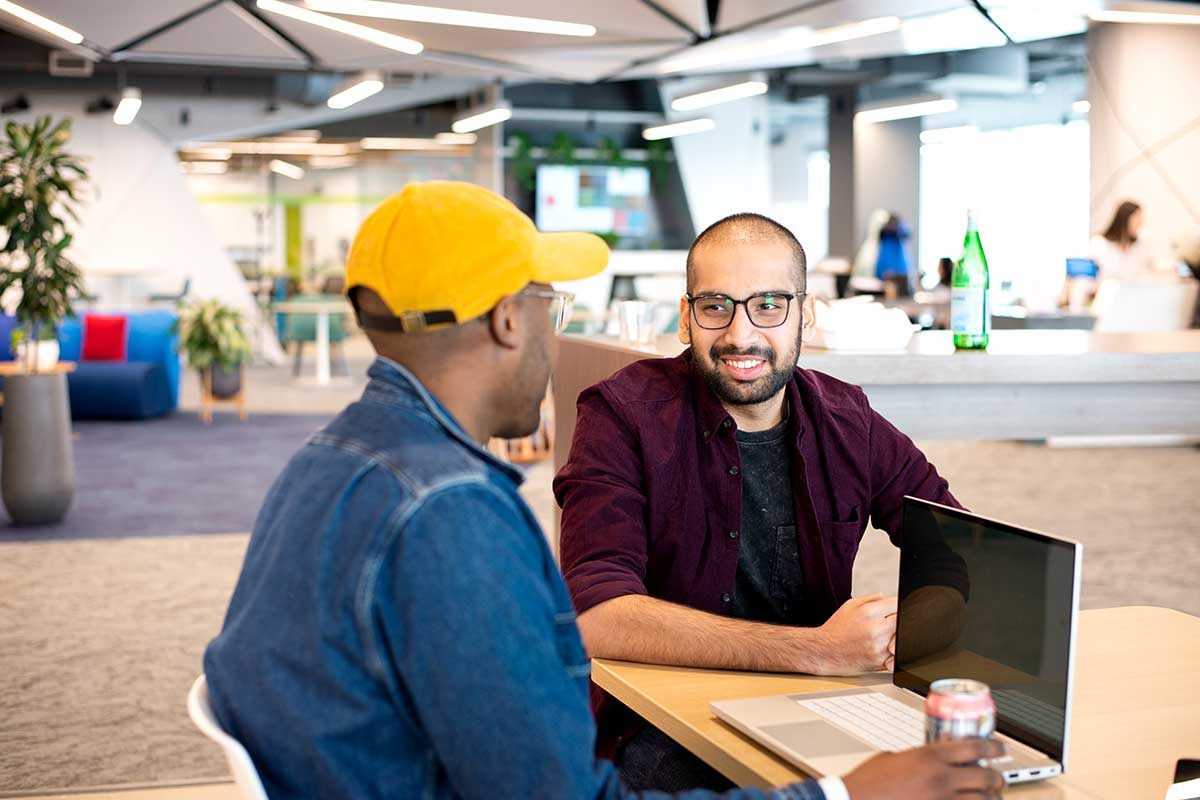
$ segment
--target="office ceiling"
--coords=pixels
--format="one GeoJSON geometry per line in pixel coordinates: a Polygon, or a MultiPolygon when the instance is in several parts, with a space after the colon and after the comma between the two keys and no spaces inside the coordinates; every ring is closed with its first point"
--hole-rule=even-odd
{"type": "MultiPolygon", "coordinates": [[[[597,34],[587,38],[405,22],[342,14],[340,18],[420,41],[426,50],[412,57],[333,31],[258,9],[253,0],[22,0],[26,8],[76,30],[86,37],[82,47],[98,59],[125,62],[343,72],[372,67],[397,72],[472,76],[486,79],[594,81],[612,78],[650,77],[681,72],[691,73],[796,66],[817,63],[971,49],[1080,33],[1087,28],[1084,15],[1089,8],[1108,7],[1164,9],[1168,5],[1196,10],[1196,3],[1116,2],[1094,0],[720,0],[420,0],[424,5],[592,24],[597,34]],[[903,20],[898,30],[817,46],[804,46],[805,33],[891,15],[903,20]]],[[[0,27],[58,48],[64,43],[6,14],[0,14],[0,27]]],[[[304,9],[306,0],[286,0],[304,9]]]]}

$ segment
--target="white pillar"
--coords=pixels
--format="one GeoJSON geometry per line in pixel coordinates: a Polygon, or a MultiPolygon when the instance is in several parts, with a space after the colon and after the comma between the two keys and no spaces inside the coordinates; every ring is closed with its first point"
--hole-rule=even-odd
{"type": "Polygon", "coordinates": [[[1093,24],[1088,34],[1088,98],[1090,102],[1091,186],[1090,218],[1092,231],[1103,231],[1120,201],[1130,199],[1144,207],[1143,238],[1161,260],[1171,256],[1171,244],[1200,233],[1200,102],[1200,26],[1172,26],[1103,23],[1093,24]]]}

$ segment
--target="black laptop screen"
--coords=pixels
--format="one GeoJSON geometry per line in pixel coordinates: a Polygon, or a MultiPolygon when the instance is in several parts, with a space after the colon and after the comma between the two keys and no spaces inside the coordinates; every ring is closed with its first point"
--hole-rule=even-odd
{"type": "Polygon", "coordinates": [[[1062,762],[1065,733],[1077,545],[907,497],[904,506],[894,684],[925,695],[931,682],[943,678],[972,678],[990,685],[997,709],[997,729],[1062,762]]]}

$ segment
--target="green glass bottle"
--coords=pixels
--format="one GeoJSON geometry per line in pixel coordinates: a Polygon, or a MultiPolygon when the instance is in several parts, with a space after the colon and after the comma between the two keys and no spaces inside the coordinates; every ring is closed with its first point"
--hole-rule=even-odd
{"type": "Polygon", "coordinates": [[[988,346],[991,323],[988,295],[989,283],[989,271],[973,211],[968,211],[967,227],[962,256],[953,269],[951,283],[951,327],[955,349],[982,349],[988,346]]]}

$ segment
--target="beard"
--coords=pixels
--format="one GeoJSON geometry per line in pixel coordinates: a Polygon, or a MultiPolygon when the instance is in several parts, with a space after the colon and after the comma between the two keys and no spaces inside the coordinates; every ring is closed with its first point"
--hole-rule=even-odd
{"type": "Polygon", "coordinates": [[[793,375],[800,351],[800,337],[798,333],[794,344],[780,358],[772,347],[766,346],[741,349],[714,344],[709,350],[706,357],[694,358],[694,363],[708,386],[723,403],[734,405],[753,405],[764,402],[783,390],[793,375]],[[763,359],[769,368],[765,374],[752,381],[738,381],[721,371],[721,358],[729,356],[749,356],[763,359]]]}
{"type": "Polygon", "coordinates": [[[541,404],[546,392],[550,375],[550,356],[544,342],[530,341],[512,383],[511,406],[507,409],[506,420],[500,430],[495,433],[496,437],[506,439],[519,439],[533,434],[539,430],[541,422],[541,404]]]}

